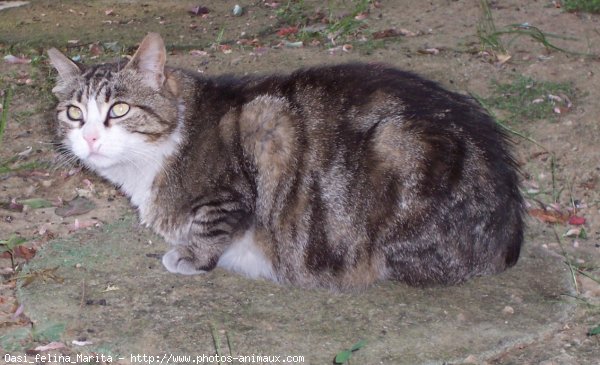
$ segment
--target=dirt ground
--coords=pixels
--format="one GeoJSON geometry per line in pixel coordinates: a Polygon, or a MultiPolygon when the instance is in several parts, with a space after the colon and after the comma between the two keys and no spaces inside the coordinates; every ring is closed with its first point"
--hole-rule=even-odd
{"type": "MultiPolygon", "coordinates": [[[[506,47],[511,59],[495,58],[492,51],[484,52],[476,29],[483,16],[480,2],[475,0],[383,1],[368,2],[368,12],[355,15],[365,23],[361,28],[346,36],[341,34],[303,39],[280,20],[287,1],[238,1],[244,10],[240,16],[233,16],[234,1],[162,1],[141,3],[128,1],[32,1],[26,6],[0,11],[0,53],[24,58],[32,63],[0,62],[0,91],[13,95],[6,109],[7,125],[0,146],[0,160],[7,169],[0,170],[0,240],[7,240],[14,235],[28,240],[14,252],[18,264],[34,256],[36,250],[50,240],[83,229],[92,230],[121,216],[130,209],[125,198],[110,185],[87,171],[59,161],[54,142],[51,86],[54,73],[48,68],[44,50],[55,46],[85,63],[92,63],[131,53],[147,31],[159,32],[165,39],[170,53],[168,65],[198,70],[208,75],[226,72],[245,74],[288,71],[303,66],[359,60],[365,62],[385,62],[421,74],[457,91],[487,97],[493,92],[492,80],[509,81],[523,75],[539,80],[570,83],[575,89],[571,107],[540,120],[511,120],[510,126],[531,140],[514,135],[515,147],[523,173],[523,191],[542,192],[528,199],[529,208],[539,214],[528,221],[527,245],[537,245],[566,258],[574,271],[575,299],[565,293],[564,300],[575,300],[579,303],[575,318],[562,326],[562,330],[536,342],[522,345],[497,356],[479,362],[491,364],[600,364],[600,335],[589,336],[587,331],[600,325],[600,284],[592,278],[600,277],[600,125],[600,87],[600,16],[581,13],[567,13],[553,1],[491,1],[491,10],[497,28],[526,23],[549,33],[569,38],[552,38],[551,42],[574,53],[549,50],[529,37],[520,37],[506,47]],[[56,207],[66,204],[77,196],[88,198],[96,205],[87,213],[64,217],[55,213],[56,207]],[[563,236],[568,230],[581,228],[553,213],[552,206],[565,214],[583,218],[586,237],[575,238],[563,236]],[[207,6],[208,14],[194,15],[188,11],[195,6],[207,6]],[[51,205],[39,208],[26,199],[40,199],[51,205]],[[386,30],[391,37],[379,38],[373,35],[386,30]],[[551,168],[551,154],[555,155],[556,163],[551,168]],[[549,207],[550,211],[540,215],[540,209],[549,207]],[[557,218],[558,223],[549,223],[550,216],[557,218]]],[[[0,288],[0,333],[29,324],[26,313],[21,314],[14,295],[15,273],[7,253],[0,260],[3,279],[0,288]]],[[[359,1],[334,1],[327,3],[305,0],[313,27],[323,22],[323,18],[342,19],[355,9],[359,1]]]]}

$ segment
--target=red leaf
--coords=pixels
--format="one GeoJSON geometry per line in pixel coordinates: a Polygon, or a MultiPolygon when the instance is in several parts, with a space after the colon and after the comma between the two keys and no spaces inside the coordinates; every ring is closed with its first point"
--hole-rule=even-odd
{"type": "Polygon", "coordinates": [[[572,225],[581,225],[585,224],[586,220],[584,217],[581,217],[574,215],[569,218],[568,223],[572,225]]]}
{"type": "Polygon", "coordinates": [[[16,247],[15,246],[14,252],[15,256],[24,258],[25,260],[29,260],[35,256],[36,252],[35,248],[30,248],[20,245],[16,247]]]}
{"type": "Polygon", "coordinates": [[[287,36],[291,34],[296,34],[298,31],[298,27],[292,26],[293,27],[288,27],[280,28],[280,29],[277,33],[277,35],[283,37],[287,36]]]}

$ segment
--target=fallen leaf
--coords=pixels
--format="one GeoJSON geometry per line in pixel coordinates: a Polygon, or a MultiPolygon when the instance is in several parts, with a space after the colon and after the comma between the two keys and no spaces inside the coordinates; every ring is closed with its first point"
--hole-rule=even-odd
{"type": "Polygon", "coordinates": [[[68,202],[63,206],[55,209],[55,214],[56,214],[62,217],[66,217],[85,214],[93,210],[96,206],[92,201],[87,198],[78,196],[74,199],[68,202]]]}
{"type": "Polygon", "coordinates": [[[374,32],[372,35],[374,39],[379,39],[393,37],[400,36],[401,34],[396,29],[390,28],[391,29],[381,30],[383,31],[374,32]]]}
{"type": "Polygon", "coordinates": [[[210,13],[210,11],[207,7],[203,6],[197,6],[193,7],[188,11],[189,13],[194,15],[199,16],[210,13]]]}
{"type": "Polygon", "coordinates": [[[600,335],[600,325],[599,325],[595,327],[590,329],[588,332],[588,336],[591,336],[600,335]]]}
{"type": "Polygon", "coordinates": [[[363,12],[358,14],[354,17],[356,20],[364,20],[368,17],[368,13],[367,12],[363,12]]]}
{"type": "Polygon", "coordinates": [[[440,50],[437,48],[427,48],[425,49],[420,49],[419,48],[418,53],[425,54],[436,55],[440,53],[440,50]]]}
{"type": "Polygon", "coordinates": [[[73,232],[78,230],[96,226],[100,226],[101,224],[100,222],[96,220],[92,220],[80,222],[77,218],[75,221],[72,225],[69,225],[68,230],[69,232],[73,232]]]}
{"type": "Polygon", "coordinates": [[[575,227],[577,228],[572,228],[567,231],[563,236],[566,237],[572,237],[570,238],[578,237],[580,236],[582,229],[581,227],[575,227]]]}
{"type": "Polygon", "coordinates": [[[299,48],[303,47],[303,43],[302,41],[292,42],[284,41],[284,46],[290,48],[299,48]]]}
{"type": "Polygon", "coordinates": [[[108,284],[106,288],[101,292],[105,292],[114,291],[120,290],[120,288],[118,286],[114,285],[108,284]]]}
{"type": "Polygon", "coordinates": [[[37,251],[33,248],[26,247],[22,245],[21,245],[14,247],[13,253],[16,257],[20,257],[23,258],[28,261],[35,256],[36,252],[37,251]]]}
{"type": "Polygon", "coordinates": [[[208,52],[201,50],[194,49],[189,51],[189,54],[193,56],[197,56],[201,57],[208,56],[209,54],[208,52]]]}
{"type": "Polygon", "coordinates": [[[31,199],[21,200],[21,203],[26,206],[27,206],[32,209],[36,209],[52,207],[53,203],[47,200],[39,198],[33,198],[31,199]]]}
{"type": "Polygon", "coordinates": [[[0,208],[11,211],[16,212],[22,212],[24,208],[24,205],[15,201],[17,200],[13,198],[10,202],[0,204],[0,208]]]}
{"type": "Polygon", "coordinates": [[[568,216],[558,211],[552,210],[548,210],[537,208],[535,209],[531,209],[528,211],[531,216],[536,218],[543,222],[550,223],[566,223],[568,219],[568,216]]]}
{"type": "Polygon", "coordinates": [[[568,223],[572,225],[581,225],[585,224],[586,220],[584,217],[573,215],[568,219],[568,223]]]}
{"type": "Polygon", "coordinates": [[[94,343],[90,341],[83,341],[73,340],[72,343],[73,344],[77,346],[84,346],[89,345],[94,343]]]}
{"type": "Polygon", "coordinates": [[[499,53],[501,54],[496,54],[497,64],[498,65],[502,65],[508,62],[512,57],[510,54],[505,54],[499,53]]]}
{"type": "Polygon", "coordinates": [[[101,55],[103,52],[103,47],[99,44],[95,43],[91,45],[90,44],[89,50],[91,55],[96,56],[101,55]]]}
{"type": "Polygon", "coordinates": [[[231,46],[227,45],[219,45],[219,50],[225,54],[229,54],[232,53],[232,49],[231,46]]]}
{"type": "Polygon", "coordinates": [[[394,28],[389,28],[391,29],[387,29],[373,33],[373,38],[375,39],[379,39],[399,36],[412,37],[416,36],[419,34],[403,28],[402,28],[398,30],[394,28]]]}
{"type": "Polygon", "coordinates": [[[298,33],[298,27],[294,26],[290,26],[292,27],[288,27],[280,28],[277,33],[278,36],[283,37],[294,34],[298,33]]]}
{"type": "Polygon", "coordinates": [[[63,348],[67,347],[61,342],[50,342],[49,344],[41,346],[36,347],[35,350],[36,351],[44,352],[45,351],[54,350],[63,348]]]}
{"type": "Polygon", "coordinates": [[[15,320],[23,313],[24,309],[24,305],[22,304],[21,303],[11,317],[14,321],[15,320]]]}
{"type": "Polygon", "coordinates": [[[6,63],[13,64],[27,64],[31,63],[31,59],[26,58],[22,57],[17,57],[9,54],[9,55],[4,56],[4,59],[6,63]]]}

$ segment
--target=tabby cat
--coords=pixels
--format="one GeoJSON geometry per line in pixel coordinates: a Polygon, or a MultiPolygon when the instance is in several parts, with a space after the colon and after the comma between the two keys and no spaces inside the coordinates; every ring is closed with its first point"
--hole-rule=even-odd
{"type": "Polygon", "coordinates": [[[148,33],[130,62],[84,66],[75,63],[55,49],[47,51],[59,74],[56,85],[58,133],[66,148],[86,166],[120,187],[138,209],[141,221],[164,237],[172,246],[161,260],[168,271],[186,275],[203,273],[219,266],[252,278],[266,278],[279,283],[338,290],[361,288],[381,279],[393,279],[413,285],[456,284],[476,275],[498,273],[517,262],[523,238],[523,201],[519,191],[517,169],[506,137],[489,116],[468,97],[448,91],[413,74],[379,64],[348,64],[302,69],[287,75],[206,77],[189,71],[165,67],[166,51],[160,35],[148,33]]]}

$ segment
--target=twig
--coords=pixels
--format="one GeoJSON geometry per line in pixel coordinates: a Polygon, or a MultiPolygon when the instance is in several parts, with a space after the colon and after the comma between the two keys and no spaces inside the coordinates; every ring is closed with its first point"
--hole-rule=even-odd
{"type": "Polygon", "coordinates": [[[82,283],[82,290],[80,304],[80,308],[84,308],[83,307],[85,303],[85,293],[86,295],[85,286],[85,278],[83,278],[82,283]]]}
{"type": "Polygon", "coordinates": [[[571,262],[559,236],[555,228],[553,226],[553,231],[559,245],[561,249],[563,257],[565,258],[565,262],[569,268],[571,275],[576,294],[578,295],[580,294],[579,289],[576,278],[576,274],[579,270],[575,268],[574,267],[571,262]]]}

